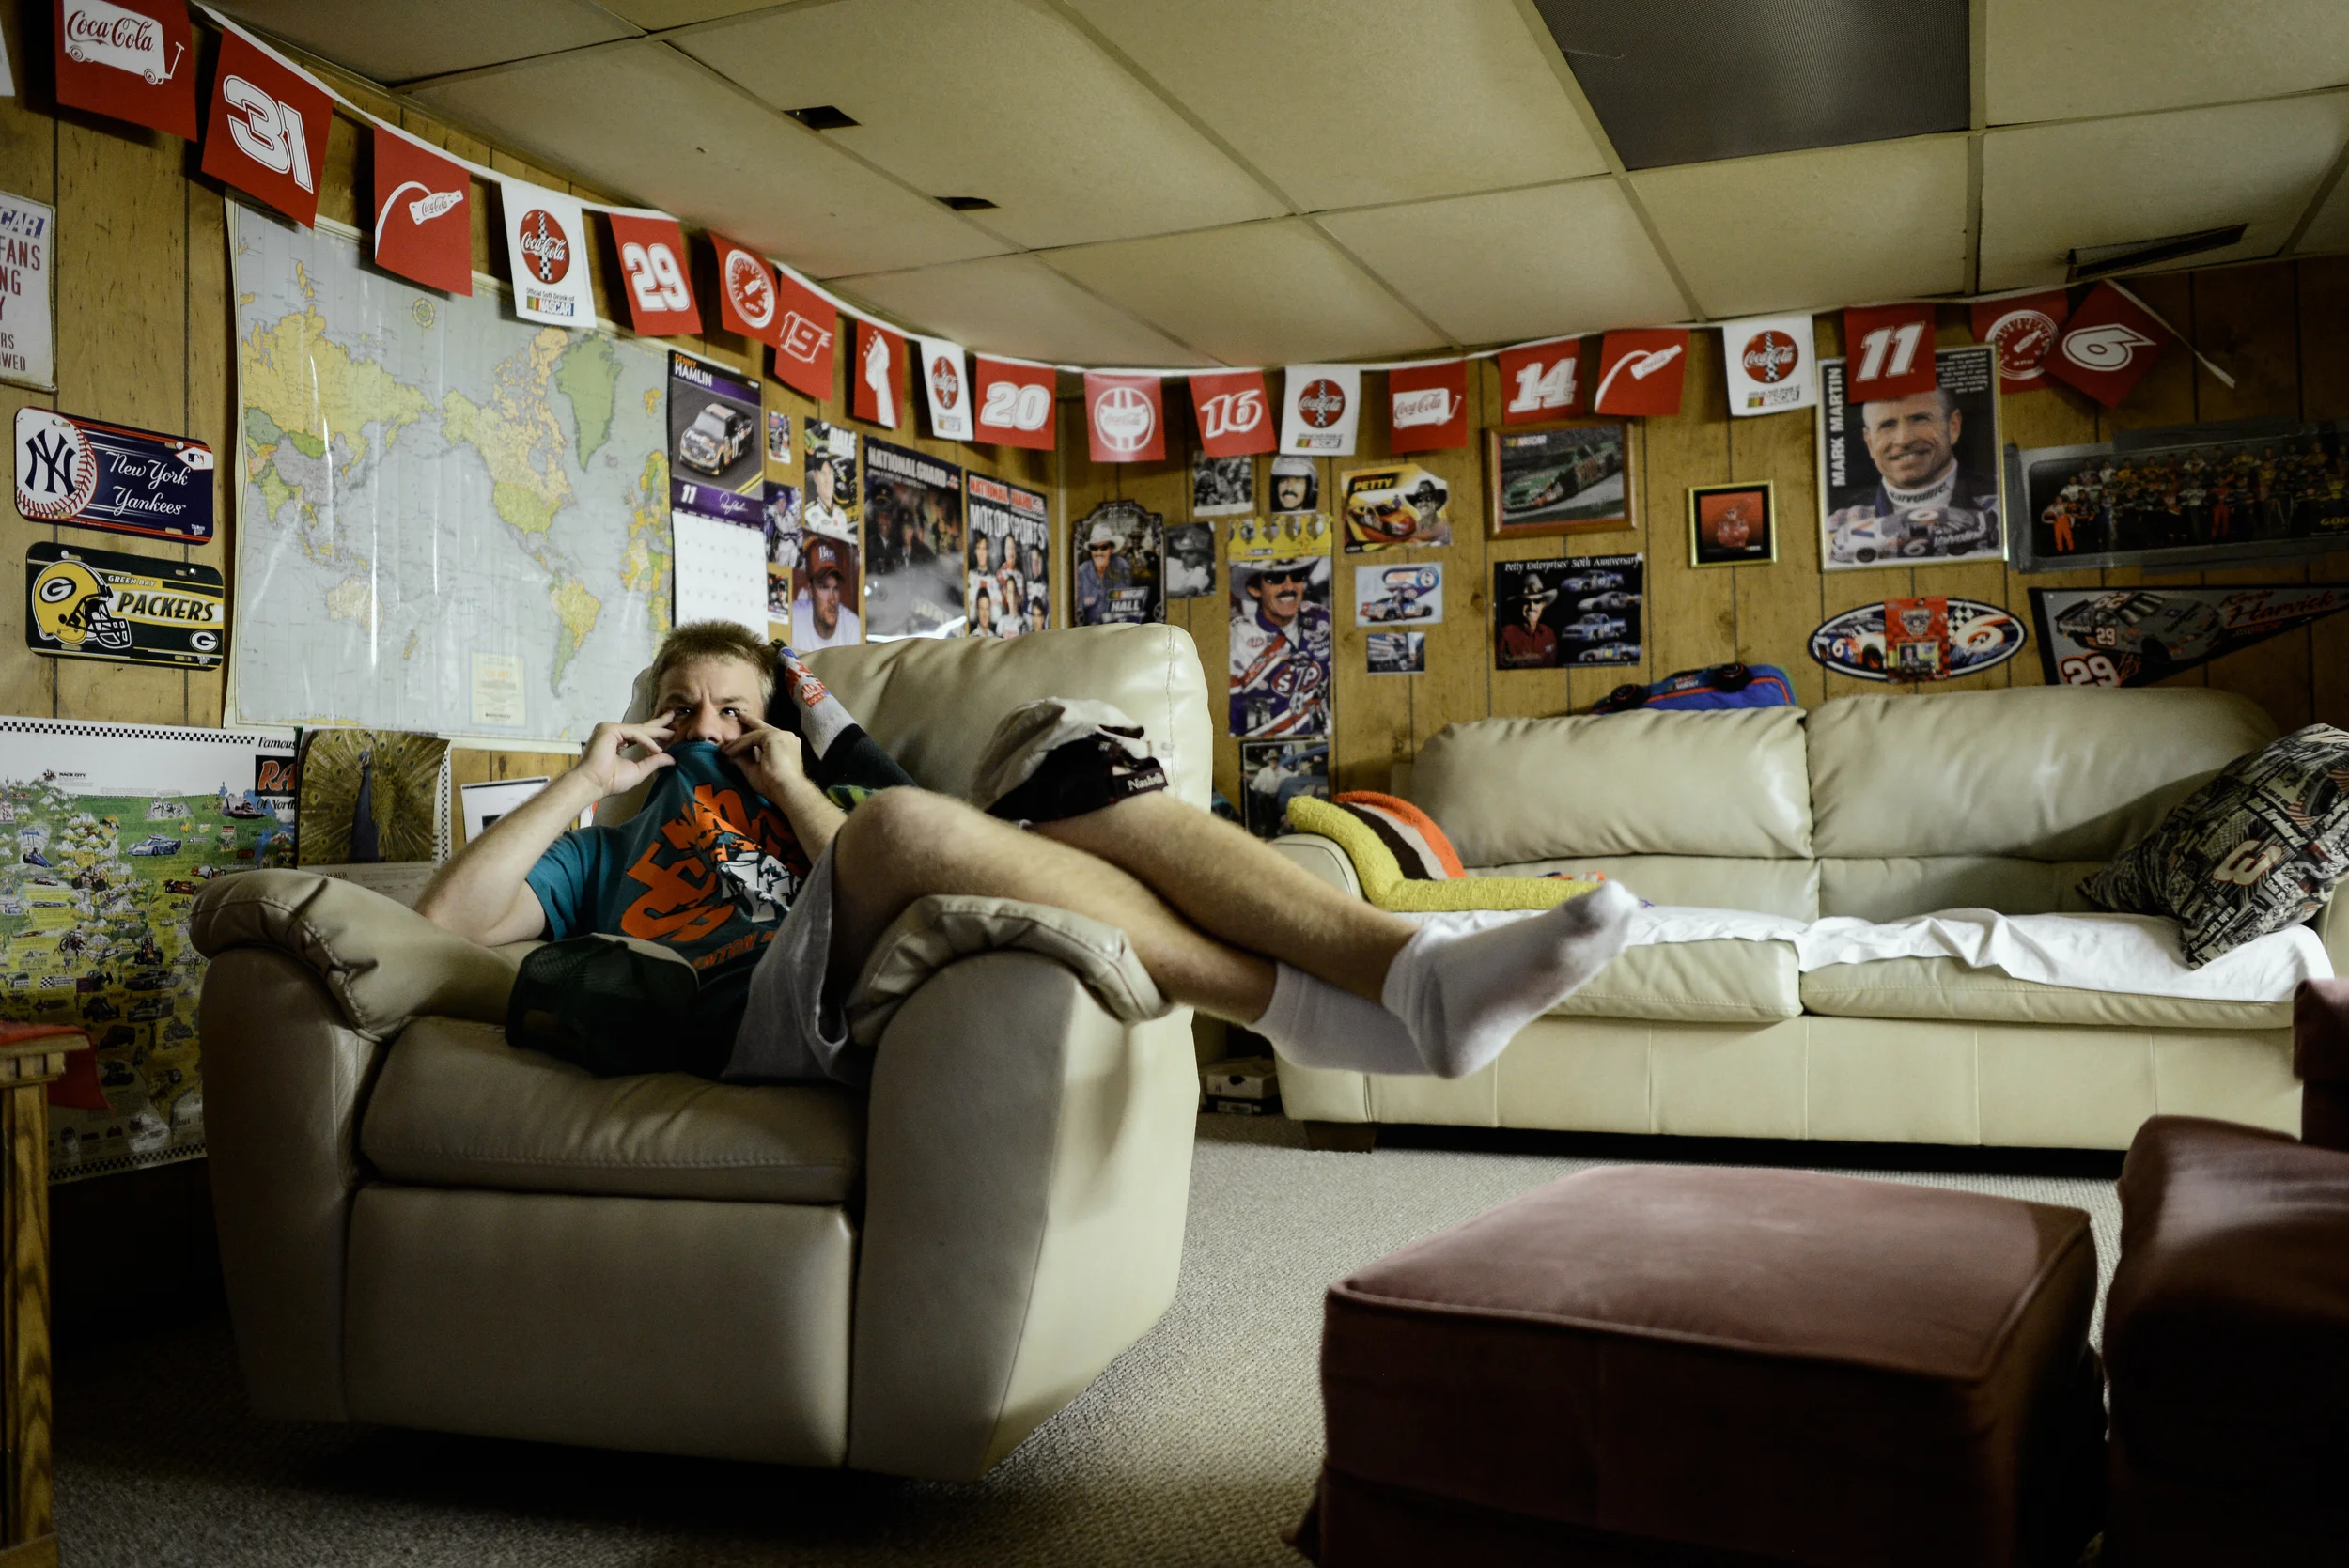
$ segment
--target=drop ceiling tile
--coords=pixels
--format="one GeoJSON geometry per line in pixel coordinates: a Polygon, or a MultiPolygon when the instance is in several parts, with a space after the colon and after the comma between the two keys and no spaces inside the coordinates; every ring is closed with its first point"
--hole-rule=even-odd
{"type": "Polygon", "coordinates": [[[1968,154],[1962,135],[1850,146],[1644,171],[1628,177],[1671,256],[1709,317],[1722,317],[1952,292],[1966,287],[1968,154]]]}
{"type": "Polygon", "coordinates": [[[819,138],[755,103],[662,43],[645,41],[527,63],[423,87],[415,97],[527,156],[537,157],[619,198],[646,202],[717,228],[820,276],[922,266],[1004,252],[1010,248],[942,208],[856,163],[819,138]]]}
{"type": "Polygon", "coordinates": [[[1200,352],[1225,363],[1258,364],[1372,357],[1439,347],[1441,339],[1300,219],[1292,219],[1044,253],[1045,262],[1200,352]]]}
{"type": "Polygon", "coordinates": [[[2185,0],[1986,0],[1986,104],[1991,125],[2139,112],[2270,97],[2337,85],[2349,77],[2349,7],[2337,0],[2263,0],[2245,6],[2185,0]]]}
{"type": "Polygon", "coordinates": [[[1315,0],[1274,5],[1259,0],[1065,0],[1115,46],[1307,210],[1369,205],[1567,179],[1604,172],[1604,160],[1552,67],[1550,40],[1534,36],[1514,0],[1315,0]]]}
{"type": "Polygon", "coordinates": [[[219,10],[377,83],[393,84],[631,37],[638,31],[589,0],[405,0],[397,6],[322,5],[314,0],[224,0],[219,10]]]}
{"type": "Polygon", "coordinates": [[[1679,318],[1688,308],[1620,186],[1604,177],[1560,185],[1322,215],[1318,221],[1350,252],[1459,343],[1480,344],[1679,318]]]}
{"type": "Polygon", "coordinates": [[[1208,361],[1096,297],[1030,256],[1015,256],[833,280],[837,288],[894,318],[981,350],[1045,361],[1099,365],[1190,365],[1208,361]]]}
{"type": "Polygon", "coordinates": [[[2295,249],[2295,255],[2313,255],[2349,251],[2349,178],[2336,183],[2295,249]]]}
{"type": "Polygon", "coordinates": [[[2273,254],[2284,242],[2349,134],[2349,92],[2119,118],[1992,131],[1983,140],[1981,285],[1985,289],[2062,280],[2067,251],[2248,223],[2244,241],[2225,250],[2202,253],[2177,264],[2193,268],[2273,254]]]}
{"type": "Polygon", "coordinates": [[[1045,8],[1014,0],[842,0],[836,4],[776,11],[679,37],[677,45],[781,110],[832,103],[861,124],[826,134],[838,144],[932,196],[974,195],[997,204],[981,221],[1024,247],[1045,247],[1169,232],[1279,215],[1286,209],[1261,184],[1077,29],[1045,8]]]}
{"type": "Polygon", "coordinates": [[[603,8],[644,28],[656,30],[687,25],[768,8],[774,0],[602,0],[603,8]]]}

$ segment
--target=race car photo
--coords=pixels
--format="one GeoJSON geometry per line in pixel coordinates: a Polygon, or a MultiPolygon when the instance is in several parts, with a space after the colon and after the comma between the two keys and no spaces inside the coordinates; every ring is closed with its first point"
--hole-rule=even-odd
{"type": "Polygon", "coordinates": [[[680,460],[712,475],[721,474],[741,457],[754,434],[754,423],[747,414],[728,405],[715,402],[708,403],[690,427],[677,439],[677,455],[680,460]]]}
{"type": "Polygon", "coordinates": [[[2201,658],[2210,652],[2224,630],[2218,611],[2205,600],[2144,592],[2122,592],[2071,606],[2056,618],[2055,629],[2077,644],[2108,653],[2135,656],[2151,668],[2201,658]]]}
{"type": "Polygon", "coordinates": [[[1626,618],[1593,612],[1559,627],[1559,636],[1568,640],[1589,642],[1604,642],[1622,637],[1629,629],[1626,618]]]}
{"type": "Polygon", "coordinates": [[[1640,649],[1638,644],[1617,642],[1600,644],[1580,650],[1575,656],[1575,662],[1589,664],[1626,664],[1639,662],[1640,649]]]}

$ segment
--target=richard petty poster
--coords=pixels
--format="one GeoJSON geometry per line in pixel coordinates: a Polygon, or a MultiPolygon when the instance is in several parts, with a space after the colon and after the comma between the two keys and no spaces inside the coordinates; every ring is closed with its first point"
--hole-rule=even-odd
{"type": "Polygon", "coordinates": [[[54,657],[88,658],[199,669],[217,669],[222,661],[226,625],[225,582],[220,570],[207,566],[41,542],[29,547],[26,558],[26,644],[33,652],[54,657]]]}
{"type": "Polygon", "coordinates": [[[15,501],[24,519],[197,544],[210,541],[214,531],[212,451],[203,442],[31,407],[19,409],[15,423],[15,501]]]}

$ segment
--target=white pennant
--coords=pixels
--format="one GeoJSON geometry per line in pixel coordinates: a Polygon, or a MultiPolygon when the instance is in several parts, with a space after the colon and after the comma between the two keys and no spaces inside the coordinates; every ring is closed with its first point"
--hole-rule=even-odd
{"type": "Polygon", "coordinates": [[[962,345],[942,338],[916,337],[916,373],[922,384],[935,438],[973,441],[972,387],[962,345]]]}
{"type": "Polygon", "coordinates": [[[516,313],[522,319],[587,330],[596,325],[584,213],[578,199],[510,177],[500,180],[501,205],[508,244],[516,313]]]}
{"type": "Polygon", "coordinates": [[[1729,411],[1735,416],[1752,416],[1816,406],[1818,396],[1817,362],[1811,317],[1806,314],[1749,318],[1720,323],[1729,411]]]}
{"type": "Polygon", "coordinates": [[[1284,367],[1283,415],[1279,449],[1282,453],[1321,456],[1353,456],[1361,401],[1361,368],[1355,365],[1295,365],[1284,367]]]}

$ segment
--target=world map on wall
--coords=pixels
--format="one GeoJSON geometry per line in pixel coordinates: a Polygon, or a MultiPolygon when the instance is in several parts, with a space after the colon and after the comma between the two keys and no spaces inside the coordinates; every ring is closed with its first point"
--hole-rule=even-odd
{"type": "Polygon", "coordinates": [[[582,739],[596,722],[619,718],[631,684],[669,623],[670,551],[663,350],[627,338],[513,320],[501,293],[481,281],[471,298],[449,298],[366,269],[356,240],[323,224],[308,232],[231,204],[230,245],[237,303],[240,503],[230,672],[233,723],[336,724],[544,740],[582,739]]]}

